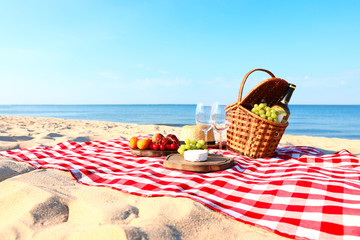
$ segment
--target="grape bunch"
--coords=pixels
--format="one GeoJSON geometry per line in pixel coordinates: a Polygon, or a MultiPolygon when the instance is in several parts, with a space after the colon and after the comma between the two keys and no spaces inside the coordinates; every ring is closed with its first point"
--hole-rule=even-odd
{"type": "Polygon", "coordinates": [[[278,118],[279,112],[278,114],[277,110],[273,109],[270,107],[265,103],[261,103],[259,104],[254,104],[254,105],[251,111],[257,115],[261,117],[270,121],[272,121],[276,123],[278,122],[278,118]]]}
{"type": "Polygon", "coordinates": [[[185,139],[185,144],[180,145],[179,149],[178,147],[178,152],[183,155],[185,151],[190,150],[206,149],[205,142],[204,140],[200,140],[196,141],[196,140],[185,139]]]}

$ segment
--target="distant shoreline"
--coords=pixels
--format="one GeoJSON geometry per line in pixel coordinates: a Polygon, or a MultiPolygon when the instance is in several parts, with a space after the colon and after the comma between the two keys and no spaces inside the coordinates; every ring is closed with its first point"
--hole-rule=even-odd
{"type": "MultiPolygon", "coordinates": [[[[125,104],[117,105],[118,104],[104,105],[97,104],[95,105],[0,105],[0,115],[9,116],[53,117],[57,118],[83,120],[92,120],[123,123],[164,125],[180,127],[187,125],[195,125],[195,116],[196,104],[133,104],[129,105],[125,104]]],[[[293,135],[320,136],[331,138],[339,138],[360,140],[360,109],[360,105],[290,105],[291,115],[285,134],[293,135]]]]}
{"type": "MultiPolygon", "coordinates": [[[[178,103],[180,104],[174,103],[165,104],[159,103],[160,104],[152,103],[141,103],[137,104],[121,103],[111,104],[105,103],[107,104],[100,104],[91,103],[87,104],[0,104],[0,108],[2,106],[134,106],[138,105],[145,106],[152,106],[161,105],[165,106],[170,105],[184,105],[186,106],[191,105],[195,105],[198,103],[178,103]]],[[[360,104],[291,104],[291,103],[288,105],[293,106],[360,106],[360,104]]],[[[235,102],[230,102],[229,104],[236,102],[236,100],[233,101],[235,102]]]]}
{"type": "MultiPolygon", "coordinates": [[[[165,132],[174,134],[180,136],[181,131],[181,127],[170,126],[149,124],[133,124],[92,120],[71,120],[58,118],[42,117],[6,116],[0,116],[0,151],[18,148],[25,148],[34,147],[40,145],[50,146],[65,141],[83,141],[106,140],[122,137],[130,139],[133,136],[143,135],[144,136],[151,136],[158,132],[165,132]]],[[[284,134],[280,142],[279,147],[294,146],[310,146],[318,148],[322,150],[326,153],[333,153],[345,149],[356,155],[360,156],[360,140],[354,140],[337,138],[315,137],[303,135],[299,136],[284,134]]],[[[218,134],[215,132],[215,138],[218,139],[218,134]]]]}

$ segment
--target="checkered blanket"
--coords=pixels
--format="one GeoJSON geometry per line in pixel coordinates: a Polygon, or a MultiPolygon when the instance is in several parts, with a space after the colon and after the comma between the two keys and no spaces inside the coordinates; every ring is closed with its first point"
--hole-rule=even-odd
{"type": "Polygon", "coordinates": [[[107,141],[97,141],[81,143],[65,142],[52,147],[40,147],[0,152],[0,155],[29,163],[37,168],[52,168],[70,171],[76,180],[81,183],[93,186],[104,186],[145,197],[160,196],[183,197],[189,198],[201,203],[214,210],[229,216],[239,221],[265,228],[283,236],[294,238],[317,239],[360,239],[360,159],[343,150],[333,155],[325,155],[319,150],[309,147],[292,147],[278,148],[274,158],[252,159],[242,156],[237,156],[228,151],[215,150],[215,154],[221,154],[231,157],[235,160],[235,166],[229,169],[217,172],[207,173],[197,173],[168,169],[163,167],[163,157],[138,157],[131,155],[128,140],[121,138],[107,141]]]}

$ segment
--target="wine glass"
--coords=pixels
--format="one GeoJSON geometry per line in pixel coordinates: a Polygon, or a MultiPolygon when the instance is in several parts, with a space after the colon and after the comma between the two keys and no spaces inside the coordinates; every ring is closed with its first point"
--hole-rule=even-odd
{"type": "Polygon", "coordinates": [[[220,141],[219,148],[222,149],[222,132],[226,131],[230,126],[230,122],[226,117],[225,107],[228,105],[220,103],[215,103],[212,108],[211,118],[211,122],[212,126],[220,135],[220,141]]]}
{"type": "Polygon", "coordinates": [[[212,106],[209,104],[202,103],[198,103],[196,109],[196,118],[195,116],[197,126],[204,131],[205,135],[205,144],[207,147],[207,132],[212,128],[211,121],[211,112],[212,106]]]}

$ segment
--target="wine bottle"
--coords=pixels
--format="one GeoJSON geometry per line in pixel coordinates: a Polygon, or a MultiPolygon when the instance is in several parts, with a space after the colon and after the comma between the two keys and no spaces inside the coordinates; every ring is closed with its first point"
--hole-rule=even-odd
{"type": "Polygon", "coordinates": [[[277,110],[278,114],[278,122],[281,123],[286,124],[290,116],[290,110],[288,106],[288,104],[294,91],[296,87],[296,85],[289,83],[289,85],[281,101],[277,104],[271,107],[276,110],[277,110]]]}

